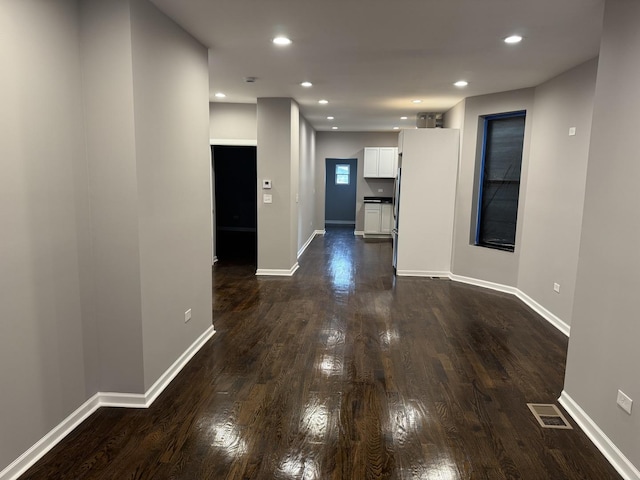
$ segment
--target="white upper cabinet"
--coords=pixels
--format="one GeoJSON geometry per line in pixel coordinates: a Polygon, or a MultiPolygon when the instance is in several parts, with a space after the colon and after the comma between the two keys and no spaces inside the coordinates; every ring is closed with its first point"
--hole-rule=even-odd
{"type": "Polygon", "coordinates": [[[397,169],[397,165],[398,149],[395,147],[365,147],[364,152],[364,169],[363,176],[366,178],[395,178],[397,169]]]}
{"type": "Polygon", "coordinates": [[[385,178],[393,178],[396,176],[397,164],[397,148],[391,147],[381,147],[379,150],[378,176],[385,178]]]}

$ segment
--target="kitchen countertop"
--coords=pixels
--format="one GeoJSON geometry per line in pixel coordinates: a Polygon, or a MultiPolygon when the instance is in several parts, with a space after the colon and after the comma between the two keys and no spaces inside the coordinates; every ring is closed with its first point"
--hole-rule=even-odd
{"type": "Polygon", "coordinates": [[[363,201],[365,202],[363,203],[392,203],[392,197],[372,196],[365,196],[363,201]]]}

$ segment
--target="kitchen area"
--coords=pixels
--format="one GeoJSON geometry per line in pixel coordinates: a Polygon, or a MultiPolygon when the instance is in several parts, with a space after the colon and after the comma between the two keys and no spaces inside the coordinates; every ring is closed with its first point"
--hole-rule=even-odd
{"type": "Polygon", "coordinates": [[[384,188],[368,188],[381,195],[362,195],[364,218],[362,235],[365,240],[376,239],[388,239],[393,241],[393,256],[391,261],[397,276],[447,277],[451,269],[454,213],[458,167],[459,131],[455,129],[431,128],[403,129],[398,136],[397,147],[364,147],[363,152],[363,179],[366,184],[385,182],[384,188]]]}

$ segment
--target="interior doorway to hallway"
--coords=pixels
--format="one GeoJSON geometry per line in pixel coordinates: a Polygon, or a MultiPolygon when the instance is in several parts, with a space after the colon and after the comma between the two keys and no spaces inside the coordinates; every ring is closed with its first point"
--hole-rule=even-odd
{"type": "Polygon", "coordinates": [[[338,159],[326,158],[326,164],[325,187],[325,226],[351,226],[355,227],[356,217],[356,197],[357,175],[357,159],[338,159]]]}
{"type": "Polygon", "coordinates": [[[219,262],[225,262],[257,265],[257,181],[256,146],[240,146],[212,145],[212,164],[214,175],[215,197],[215,254],[219,262]]]}

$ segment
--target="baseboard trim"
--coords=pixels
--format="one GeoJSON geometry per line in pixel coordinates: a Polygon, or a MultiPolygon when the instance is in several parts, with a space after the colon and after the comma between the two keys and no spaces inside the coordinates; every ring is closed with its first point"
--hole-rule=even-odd
{"type": "Polygon", "coordinates": [[[290,269],[257,269],[255,276],[293,276],[298,269],[299,265],[297,261],[290,269]]]}
{"type": "Polygon", "coordinates": [[[324,235],[326,234],[326,230],[322,229],[324,230],[315,230],[315,235],[324,235]]]}
{"type": "Polygon", "coordinates": [[[516,295],[521,300],[560,331],[566,336],[570,337],[570,325],[565,322],[544,307],[526,294],[518,289],[516,295]]]}
{"type": "Polygon", "coordinates": [[[450,274],[449,272],[437,271],[430,271],[408,270],[396,270],[396,275],[399,276],[427,277],[448,278],[450,274]]]}
{"type": "MultiPolygon", "coordinates": [[[[148,408],[164,390],[184,367],[191,359],[215,333],[213,325],[212,325],[200,335],[156,381],[147,391],[144,396],[145,400],[144,408],[148,408]]],[[[135,408],[135,399],[131,407],[135,408]]]]}
{"type": "Polygon", "coordinates": [[[505,293],[511,294],[517,296],[518,288],[483,280],[454,274],[449,274],[449,278],[453,281],[468,284],[485,288],[505,293]]]}
{"type": "Polygon", "coordinates": [[[100,407],[99,394],[95,394],[43,437],[30,448],[4,469],[0,473],[0,480],[15,480],[34,464],[85,420],[90,416],[100,407]]]}
{"type": "Polygon", "coordinates": [[[487,281],[453,274],[448,275],[451,280],[490,289],[497,291],[514,295],[562,333],[568,337],[570,336],[570,326],[565,322],[516,287],[509,286],[487,281]]]}
{"type": "Polygon", "coordinates": [[[215,333],[212,325],[172,364],[145,394],[133,394],[109,392],[98,392],[86,401],[18,458],[0,472],[0,480],[15,480],[32,466],[90,416],[101,407],[148,408],[190,360],[215,333]]]}
{"type": "Polygon", "coordinates": [[[310,244],[316,236],[316,232],[314,231],[299,250],[297,254],[297,259],[299,259],[310,244]]]}
{"type": "Polygon", "coordinates": [[[640,480],[640,472],[599,427],[569,394],[565,391],[563,391],[558,401],[598,449],[625,480],[640,480]]]}
{"type": "Polygon", "coordinates": [[[364,236],[364,231],[362,231],[354,230],[354,236],[364,236]]]}

